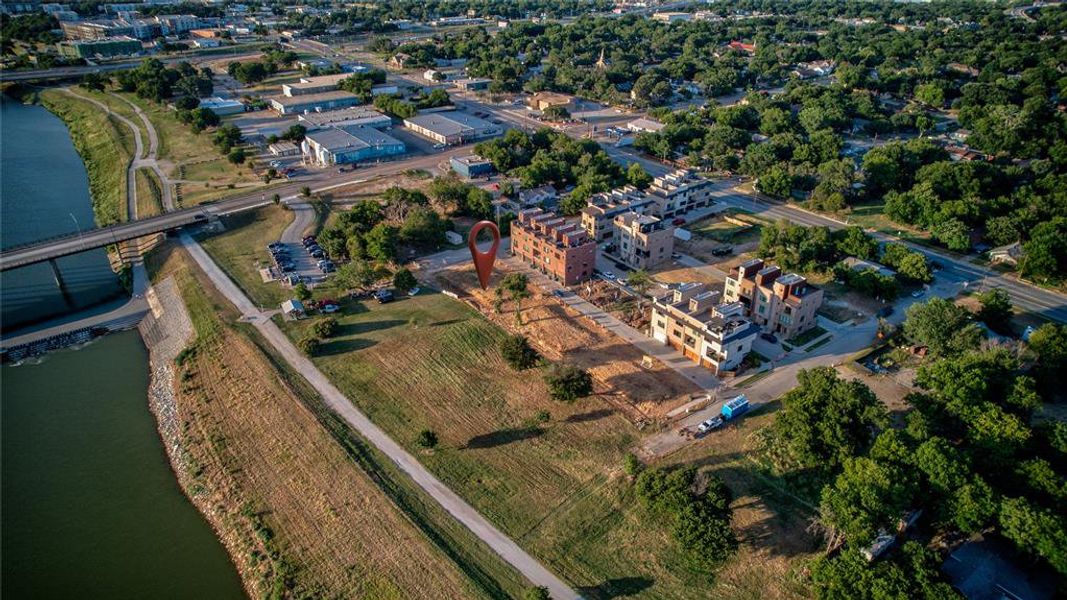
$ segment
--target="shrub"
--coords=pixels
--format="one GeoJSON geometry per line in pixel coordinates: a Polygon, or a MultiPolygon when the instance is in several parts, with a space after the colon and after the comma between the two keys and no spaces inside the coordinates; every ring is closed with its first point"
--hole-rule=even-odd
{"type": "Polygon", "coordinates": [[[556,400],[570,402],[591,394],[593,390],[592,378],[588,372],[572,365],[566,364],[558,364],[552,366],[544,376],[545,381],[549,388],[551,396],[556,400]]]}
{"type": "Polygon", "coordinates": [[[332,317],[326,317],[314,323],[311,329],[314,335],[319,338],[329,338],[334,336],[337,332],[339,325],[336,319],[332,317]]]}
{"type": "Polygon", "coordinates": [[[403,293],[407,293],[419,285],[413,274],[407,268],[401,268],[393,275],[393,287],[403,293]]]}
{"type": "Polygon", "coordinates": [[[644,466],[635,454],[631,453],[627,453],[624,458],[624,470],[629,477],[634,477],[640,474],[644,466]]]}
{"type": "Polygon", "coordinates": [[[316,337],[308,336],[298,341],[297,346],[306,356],[315,356],[319,351],[321,344],[320,340],[316,337]]]}
{"type": "Polygon", "coordinates": [[[530,347],[526,338],[521,335],[513,335],[504,339],[501,345],[501,354],[505,361],[513,368],[517,370],[523,370],[531,367],[535,365],[539,357],[536,351],[530,347]]]}
{"type": "Polygon", "coordinates": [[[437,446],[439,440],[437,434],[431,430],[421,430],[416,439],[417,445],[423,448],[429,449],[437,446]]]}

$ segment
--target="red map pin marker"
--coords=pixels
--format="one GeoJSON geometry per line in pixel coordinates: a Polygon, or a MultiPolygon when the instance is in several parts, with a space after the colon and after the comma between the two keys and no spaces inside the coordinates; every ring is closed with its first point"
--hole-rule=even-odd
{"type": "Polygon", "coordinates": [[[481,286],[483,290],[487,288],[501,238],[500,232],[497,226],[491,221],[481,221],[474,225],[469,234],[468,244],[481,286]],[[479,232],[484,229],[488,229],[492,235],[493,239],[492,245],[489,251],[484,253],[479,251],[476,243],[479,232]]]}

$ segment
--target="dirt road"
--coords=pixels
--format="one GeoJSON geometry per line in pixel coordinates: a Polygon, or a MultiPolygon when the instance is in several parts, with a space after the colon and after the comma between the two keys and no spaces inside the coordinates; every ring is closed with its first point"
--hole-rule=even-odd
{"type": "Polygon", "coordinates": [[[329,406],[358,432],[393,461],[449,513],[534,584],[547,587],[555,600],[576,600],[581,597],[564,582],[550,572],[433,475],[411,455],[373,423],[319,371],[317,367],[299,351],[270,318],[259,310],[191,237],[183,233],[181,240],[182,244],[223,295],[240,310],[243,320],[251,322],[283,358],[311,384],[329,406]]]}

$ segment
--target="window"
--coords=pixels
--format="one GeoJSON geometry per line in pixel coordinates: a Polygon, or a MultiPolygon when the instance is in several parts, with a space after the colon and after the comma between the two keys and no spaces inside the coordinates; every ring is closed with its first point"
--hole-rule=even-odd
{"type": "Polygon", "coordinates": [[[694,346],[696,341],[696,340],[693,336],[686,335],[685,338],[685,345],[688,346],[694,346]]]}
{"type": "Polygon", "coordinates": [[[656,322],[656,327],[660,329],[665,329],[665,321],[661,319],[656,322]]]}
{"type": "Polygon", "coordinates": [[[758,307],[758,311],[760,314],[764,314],[765,312],[765,308],[767,308],[763,305],[761,305],[758,307]]]}

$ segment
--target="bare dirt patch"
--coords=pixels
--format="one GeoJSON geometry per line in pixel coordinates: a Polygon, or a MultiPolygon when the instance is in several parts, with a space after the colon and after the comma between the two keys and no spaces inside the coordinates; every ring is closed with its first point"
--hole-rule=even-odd
{"type": "MultiPolygon", "coordinates": [[[[501,313],[494,312],[494,292],[480,290],[472,267],[447,269],[438,274],[438,279],[446,288],[465,296],[489,319],[509,330],[527,336],[538,350],[551,360],[563,360],[586,368],[604,387],[604,393],[616,406],[625,407],[627,416],[634,420],[658,419],[671,409],[687,401],[690,394],[698,391],[693,384],[657,361],[649,368],[642,367],[643,354],[630,344],[606,331],[593,321],[579,314],[531,283],[532,298],[522,301],[522,326],[517,323],[514,306],[508,301],[501,313]]],[[[501,276],[511,271],[503,264],[499,269],[501,276]]]]}

